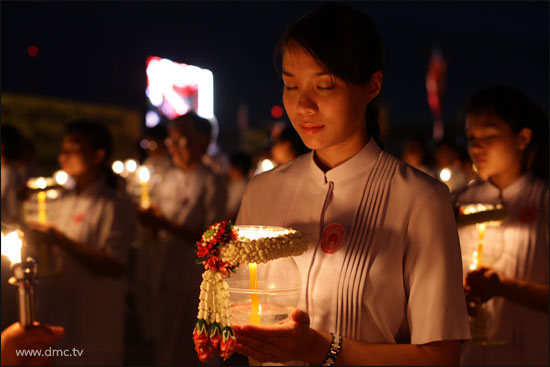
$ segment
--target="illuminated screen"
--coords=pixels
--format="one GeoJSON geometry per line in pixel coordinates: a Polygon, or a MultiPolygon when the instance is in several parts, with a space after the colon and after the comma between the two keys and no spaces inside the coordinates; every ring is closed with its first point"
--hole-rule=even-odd
{"type": "Polygon", "coordinates": [[[213,76],[212,71],[195,66],[179,63],[151,55],[146,62],[147,83],[146,94],[152,107],[146,114],[146,126],[152,127],[159,123],[162,116],[173,119],[193,110],[200,116],[210,120],[214,118],[213,107],[213,76]]]}

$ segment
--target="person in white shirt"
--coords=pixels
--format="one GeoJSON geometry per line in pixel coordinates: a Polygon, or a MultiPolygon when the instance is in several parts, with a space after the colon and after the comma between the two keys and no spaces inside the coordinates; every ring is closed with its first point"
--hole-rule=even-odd
{"type": "Polygon", "coordinates": [[[160,230],[159,239],[160,270],[157,284],[159,296],[157,314],[156,365],[196,365],[201,364],[195,353],[193,341],[191,337],[196,320],[199,289],[202,278],[202,267],[196,264],[196,242],[200,240],[202,233],[210,224],[224,217],[227,199],[227,191],[222,177],[214,173],[202,163],[201,158],[206,152],[210,139],[211,129],[209,121],[192,112],[172,120],[166,144],[176,167],[168,172],[156,191],[153,200],[157,205],[146,210],[140,209],[140,218],[143,224],[160,230]]]}
{"type": "Polygon", "coordinates": [[[106,127],[96,122],[76,121],[68,124],[59,155],[59,164],[76,182],[74,190],[66,191],[62,197],[53,203],[49,213],[56,213],[47,224],[30,223],[25,235],[30,245],[51,247],[54,261],[53,272],[47,275],[40,275],[40,282],[37,286],[37,318],[42,322],[59,325],[65,327],[65,337],[55,346],[62,349],[76,348],[83,351],[82,356],[67,356],[57,359],[57,365],[122,365],[123,358],[125,282],[124,277],[129,249],[135,233],[136,225],[135,211],[128,197],[123,193],[115,191],[116,178],[110,175],[108,161],[111,148],[111,137],[106,127]]]}
{"type": "Polygon", "coordinates": [[[241,224],[293,227],[307,234],[311,241],[310,249],[295,259],[301,273],[302,287],[299,306],[286,321],[273,325],[234,325],[238,352],[261,362],[321,365],[441,365],[458,365],[461,341],[470,338],[462,281],[460,249],[449,192],[446,186],[381,150],[376,140],[378,132],[376,100],[382,85],[382,41],[369,16],[345,5],[332,4],[319,7],[290,26],[278,44],[278,52],[282,56],[283,102],[292,124],[307,147],[314,151],[252,179],[245,194],[237,220],[241,224]]]}
{"type": "MultiPolygon", "coordinates": [[[[548,318],[549,296],[549,215],[549,193],[548,182],[538,178],[528,171],[537,146],[549,137],[543,133],[545,123],[547,130],[548,119],[538,119],[532,105],[520,91],[512,87],[501,86],[484,89],[473,95],[466,109],[466,131],[469,153],[481,178],[453,196],[457,206],[478,203],[497,205],[501,204],[508,215],[498,226],[486,224],[481,255],[484,263],[473,270],[468,269],[472,261],[464,261],[465,278],[464,282],[468,303],[481,303],[485,321],[485,337],[496,343],[487,346],[476,343],[468,343],[463,350],[461,361],[464,365],[484,365],[488,366],[505,365],[549,365],[549,331],[548,318]]],[[[459,235],[464,259],[471,259],[473,252],[478,247],[479,233],[475,225],[460,228],[459,235]]]]}

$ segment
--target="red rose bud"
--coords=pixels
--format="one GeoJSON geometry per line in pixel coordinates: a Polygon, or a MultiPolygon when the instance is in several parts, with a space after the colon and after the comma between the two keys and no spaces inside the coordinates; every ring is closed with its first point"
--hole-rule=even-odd
{"type": "Polygon", "coordinates": [[[213,349],[211,345],[208,345],[204,347],[196,347],[195,350],[197,353],[198,358],[203,362],[208,362],[210,359],[213,353],[213,349]]]}
{"type": "Polygon", "coordinates": [[[218,349],[218,354],[222,357],[224,361],[228,358],[234,353],[236,346],[236,339],[233,331],[231,327],[224,327],[222,331],[222,339],[218,349]]]}
{"type": "Polygon", "coordinates": [[[219,342],[220,344],[221,338],[222,330],[220,325],[216,322],[215,322],[211,324],[210,335],[210,343],[212,344],[213,348],[218,348],[219,342]]]}
{"type": "Polygon", "coordinates": [[[203,348],[208,345],[209,339],[208,333],[207,330],[207,324],[205,320],[203,319],[198,319],[194,329],[193,336],[194,343],[196,348],[203,348]]]}

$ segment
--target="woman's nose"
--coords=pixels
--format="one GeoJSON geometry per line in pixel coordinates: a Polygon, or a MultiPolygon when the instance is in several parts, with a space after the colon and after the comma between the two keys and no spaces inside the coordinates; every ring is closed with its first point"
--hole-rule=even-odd
{"type": "Polygon", "coordinates": [[[306,115],[316,113],[318,108],[317,104],[309,92],[305,91],[299,95],[297,109],[299,113],[306,114],[306,115]]]}

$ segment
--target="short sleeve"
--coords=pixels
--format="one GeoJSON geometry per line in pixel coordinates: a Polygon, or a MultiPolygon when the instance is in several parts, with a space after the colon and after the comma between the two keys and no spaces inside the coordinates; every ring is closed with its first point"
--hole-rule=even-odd
{"type": "Polygon", "coordinates": [[[99,230],[99,248],[121,263],[126,264],[128,259],[129,250],[137,229],[136,216],[135,211],[129,199],[120,195],[108,202],[102,214],[101,224],[99,230]]]}
{"type": "Polygon", "coordinates": [[[461,340],[470,339],[470,333],[462,280],[462,261],[458,235],[449,193],[447,188],[437,185],[431,193],[420,199],[414,207],[408,229],[408,241],[404,257],[404,281],[408,299],[407,314],[412,344],[423,344],[436,341],[447,340],[461,340]]]}

